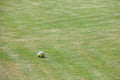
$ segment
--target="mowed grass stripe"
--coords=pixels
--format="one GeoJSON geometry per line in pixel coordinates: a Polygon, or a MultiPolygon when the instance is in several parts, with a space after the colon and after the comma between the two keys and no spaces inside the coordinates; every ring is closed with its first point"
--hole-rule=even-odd
{"type": "MultiPolygon", "coordinates": [[[[28,49],[22,48],[26,50],[28,49]]],[[[19,47],[18,49],[20,49],[19,47]]],[[[21,51],[23,51],[22,49],[21,51]]],[[[27,42],[27,41],[26,40],[26,42],[27,42]]],[[[17,51],[18,51],[18,50],[17,49],[17,51]]]]}
{"type": "MultiPolygon", "coordinates": [[[[34,17],[31,17],[31,19],[30,19],[30,17],[29,17],[32,14],[28,13],[28,12],[26,13],[27,15],[24,15],[27,16],[28,14],[31,14],[28,16],[29,17],[29,20],[34,19],[34,17]]],[[[50,13],[49,13],[45,15],[46,16],[50,14],[51,15],[55,13],[51,13],[51,10],[50,13]],[[51,13],[51,14],[50,13],[51,13]]],[[[35,22],[36,24],[40,24],[42,21],[40,21],[39,22],[37,21],[37,23],[35,22]]],[[[44,8],[45,12],[44,12],[44,15],[46,13],[46,10],[44,8]]],[[[93,20],[91,18],[88,17],[88,19],[93,20]]],[[[26,22],[26,20],[24,21],[22,21],[28,23],[29,21],[26,22]]],[[[85,10],[80,10],[80,13],[81,11],[85,11],[85,10]]],[[[43,15],[43,13],[38,13],[38,14],[42,14],[43,15]]],[[[72,18],[70,18],[68,19],[69,22],[69,19],[71,19],[72,20],[72,18]]],[[[19,20],[20,24],[22,23],[19,20]]],[[[40,11],[40,10],[36,10],[36,11],[40,11]]],[[[33,11],[29,11],[29,12],[33,12],[33,11]]],[[[89,11],[89,9],[87,10],[86,11],[89,11]]],[[[89,21],[86,21],[86,22],[89,22],[89,21]]],[[[57,10],[56,12],[58,12],[57,10]]],[[[87,20],[86,18],[85,20],[87,20]]],[[[33,22],[34,20],[32,20],[33,22]]],[[[61,22],[61,20],[59,22],[61,22]]],[[[74,12],[73,12],[74,15],[74,12]]],[[[105,16],[105,15],[102,15],[105,16]]],[[[27,17],[24,17],[27,18],[27,17]]],[[[79,21],[82,22],[82,21],[79,21]]],[[[93,22],[96,23],[96,22],[93,22]]],[[[78,10],[79,11],[79,9],[78,10]]],[[[84,20],[83,18],[82,18],[84,20]]],[[[104,20],[104,18],[103,19],[104,20]]],[[[63,21],[65,21],[63,20],[63,21]]],[[[88,24],[89,25],[89,23],[88,24]]],[[[46,5],[45,5],[46,6],[46,5]]],[[[31,6],[30,7],[31,7],[31,6]]],[[[28,8],[27,8],[28,9],[28,8]]],[[[21,11],[21,10],[20,10],[21,11]]],[[[76,10],[77,11],[77,10],[76,10]]],[[[92,12],[92,11],[91,11],[92,12]]],[[[102,12],[102,11],[101,11],[102,12]]],[[[35,14],[36,14],[36,13],[35,14]]],[[[58,15],[58,14],[57,14],[58,15]]],[[[68,15],[68,14],[67,14],[68,15]]],[[[79,16],[79,15],[78,15],[79,16]]],[[[83,15],[82,15],[83,16],[83,15]]],[[[106,16],[107,16],[107,15],[106,16]]],[[[49,16],[48,17],[49,17],[49,16]]],[[[73,16],[74,17],[74,16],[73,16]]],[[[76,17],[77,17],[77,16],[76,17]]],[[[109,16],[108,16],[109,17],[109,16]]],[[[53,17],[54,18],[54,17],[53,17]]],[[[24,18],[23,18],[24,19],[24,18]]],[[[77,19],[76,19],[77,20],[77,19]]],[[[98,19],[99,20],[99,19],[98,19]]],[[[86,24],[86,23],[85,23],[86,24]]],[[[44,24],[43,25],[44,25],[44,24]]]]}

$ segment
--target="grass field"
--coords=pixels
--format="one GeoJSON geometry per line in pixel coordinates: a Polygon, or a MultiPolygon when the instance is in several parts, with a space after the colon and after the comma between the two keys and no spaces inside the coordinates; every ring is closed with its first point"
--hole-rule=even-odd
{"type": "Polygon", "coordinates": [[[120,80],[120,0],[0,0],[0,80],[120,80]],[[37,52],[41,50],[45,52],[47,58],[37,58],[37,52]]]}

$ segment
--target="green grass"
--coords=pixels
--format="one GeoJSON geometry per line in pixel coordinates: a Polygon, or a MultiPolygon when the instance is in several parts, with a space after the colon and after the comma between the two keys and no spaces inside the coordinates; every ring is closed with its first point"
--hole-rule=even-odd
{"type": "Polygon", "coordinates": [[[0,80],[120,80],[120,35],[120,17],[119,13],[120,13],[120,0],[50,0],[52,1],[44,0],[1,0],[0,3],[0,80]],[[42,59],[37,57],[37,52],[41,50],[46,53],[47,58],[42,59]]]}

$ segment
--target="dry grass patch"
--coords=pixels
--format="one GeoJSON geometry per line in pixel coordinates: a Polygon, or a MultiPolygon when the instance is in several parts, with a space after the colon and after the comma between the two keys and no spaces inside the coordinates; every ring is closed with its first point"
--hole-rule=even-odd
{"type": "Polygon", "coordinates": [[[1,64],[0,69],[1,67],[0,72],[0,76],[1,74],[0,79],[3,80],[29,80],[29,78],[24,74],[24,70],[22,69],[21,64],[17,63],[9,62],[4,61],[0,63],[1,64]]]}

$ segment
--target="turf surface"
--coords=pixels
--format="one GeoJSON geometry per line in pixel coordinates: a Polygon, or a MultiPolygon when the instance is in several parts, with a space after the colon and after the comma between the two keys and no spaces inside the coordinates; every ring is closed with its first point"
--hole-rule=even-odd
{"type": "Polygon", "coordinates": [[[49,0],[51,1],[45,0],[0,0],[0,80],[120,80],[120,34],[120,0],[49,0]],[[37,58],[37,52],[41,50],[46,53],[46,58],[37,58]]]}

